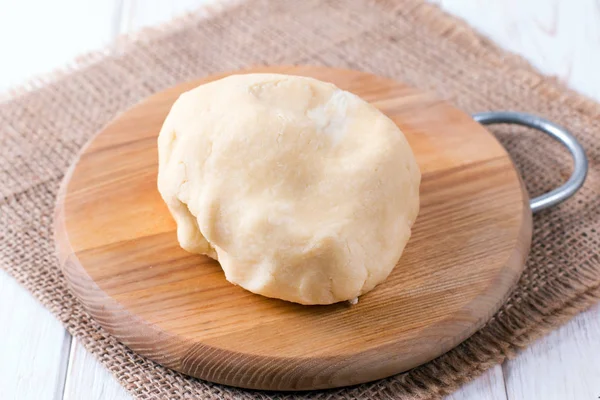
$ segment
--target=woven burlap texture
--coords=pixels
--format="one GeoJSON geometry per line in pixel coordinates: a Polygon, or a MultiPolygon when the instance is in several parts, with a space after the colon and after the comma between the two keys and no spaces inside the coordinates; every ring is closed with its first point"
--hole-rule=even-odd
{"type": "MultiPolygon", "coordinates": [[[[440,397],[493,366],[600,299],[600,164],[600,106],[540,75],[518,57],[503,52],[456,19],[419,0],[377,1],[365,0],[249,1],[222,10],[189,16],[162,27],[119,42],[114,48],[86,58],[84,66],[16,93],[0,105],[0,265],[58,317],[68,329],[138,399],[237,398],[385,398],[424,399],[440,397]],[[272,393],[240,390],[200,381],[169,370],[132,353],[91,320],[69,290],[54,257],[52,222],[56,193],[63,174],[85,142],[117,114],[148,95],[180,82],[219,71],[236,69],[258,64],[318,64],[362,70],[393,78],[421,88],[431,90],[467,112],[501,109],[512,109],[540,114],[567,127],[582,141],[590,159],[590,170],[586,184],[574,198],[534,217],[533,244],[525,272],[505,305],[478,333],[448,353],[410,372],[379,381],[350,388],[308,393],[272,393]]],[[[538,194],[562,183],[571,171],[568,154],[542,135],[519,129],[493,129],[521,169],[530,194],[538,194]]]]}

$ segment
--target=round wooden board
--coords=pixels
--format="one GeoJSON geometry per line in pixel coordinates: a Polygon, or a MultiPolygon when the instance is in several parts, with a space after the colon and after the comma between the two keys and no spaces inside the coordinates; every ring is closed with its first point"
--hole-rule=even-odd
{"type": "Polygon", "coordinates": [[[133,350],[165,366],[202,379],[238,387],[277,390],[300,390],[330,388],[370,381],[399,373],[439,356],[470,336],[494,314],[503,302],[522,271],[531,241],[531,214],[526,193],[508,154],[490,133],[463,112],[427,93],[391,80],[360,72],[320,67],[287,67],[261,67],[243,72],[274,72],[310,76],[330,82],[371,102],[398,124],[413,148],[422,172],[421,210],[405,253],[387,280],[360,299],[357,305],[304,306],[259,296],[226,282],[218,263],[206,257],[189,254],[178,246],[174,223],[156,189],[157,161],[156,139],[165,116],[179,94],[198,85],[227,75],[213,76],[187,83],[154,95],[118,117],[87,145],[63,182],[56,210],[56,240],[60,260],[70,285],[91,315],[109,332],[133,350]]]}

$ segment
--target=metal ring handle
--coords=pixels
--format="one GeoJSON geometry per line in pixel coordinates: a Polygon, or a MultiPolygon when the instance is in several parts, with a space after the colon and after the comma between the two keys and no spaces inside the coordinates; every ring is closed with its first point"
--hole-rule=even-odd
{"type": "Polygon", "coordinates": [[[537,212],[563,202],[577,192],[584,182],[588,171],[588,161],[584,150],[582,146],[572,134],[564,128],[554,123],[540,117],[530,114],[518,112],[506,111],[495,111],[491,112],[482,112],[471,115],[475,121],[483,125],[497,124],[501,123],[514,124],[529,127],[545,133],[565,146],[570,152],[573,158],[574,164],[574,169],[572,174],[564,184],[557,188],[536,198],[530,200],[530,207],[533,213],[537,212]]]}

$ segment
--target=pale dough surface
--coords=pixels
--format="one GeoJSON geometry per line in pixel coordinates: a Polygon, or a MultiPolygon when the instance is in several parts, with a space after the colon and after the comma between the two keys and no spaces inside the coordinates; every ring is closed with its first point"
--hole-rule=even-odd
{"type": "Polygon", "coordinates": [[[181,95],[166,118],[158,139],[159,161],[158,188],[176,222],[179,244],[188,251],[207,255],[219,260],[227,280],[257,294],[304,304],[327,304],[354,299],[384,281],[398,261],[408,240],[419,209],[420,172],[407,140],[395,124],[374,107],[356,96],[333,85],[310,78],[275,74],[234,75],[203,85],[181,95]]]}

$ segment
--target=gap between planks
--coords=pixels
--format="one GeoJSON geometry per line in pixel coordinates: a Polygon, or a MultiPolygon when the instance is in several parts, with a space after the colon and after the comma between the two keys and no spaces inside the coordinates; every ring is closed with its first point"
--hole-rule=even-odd
{"type": "MultiPolygon", "coordinates": [[[[532,382],[533,378],[530,374],[536,369],[530,365],[538,357],[542,357],[544,348],[553,348],[558,347],[558,353],[564,353],[569,345],[567,342],[573,344],[576,339],[569,339],[566,334],[572,334],[571,331],[575,331],[576,338],[581,339],[581,335],[577,334],[578,329],[574,328],[583,325],[585,330],[589,330],[591,337],[595,334],[597,335],[600,330],[598,326],[600,319],[600,310],[597,306],[595,309],[582,316],[575,317],[577,321],[571,321],[564,327],[565,331],[558,336],[554,334],[542,339],[537,343],[533,345],[530,349],[523,352],[514,360],[507,362],[503,365],[504,374],[499,376],[506,378],[508,389],[508,398],[512,399],[529,398],[536,398],[534,397],[519,397],[518,390],[515,388],[517,384],[524,388],[526,381],[532,382]],[[556,344],[557,339],[565,342],[561,344],[556,344]],[[525,358],[529,359],[526,363],[523,359],[525,358]]],[[[77,360],[79,357],[71,357],[69,353],[80,352],[84,352],[89,357],[93,357],[86,352],[80,344],[76,343],[76,340],[71,341],[70,335],[65,330],[65,338],[61,343],[63,350],[59,350],[63,357],[60,358],[62,367],[63,374],[56,377],[58,383],[62,380],[64,386],[58,385],[56,395],[58,395],[66,385],[67,375],[67,365],[71,359],[77,360]],[[71,351],[65,354],[69,348],[71,351]]],[[[465,391],[465,393],[473,390],[483,399],[492,399],[496,400],[496,397],[484,397],[480,390],[471,389],[480,386],[487,387],[479,381],[488,379],[498,381],[499,377],[497,370],[500,367],[496,366],[493,372],[489,371],[473,382],[464,386],[460,391],[450,396],[449,399],[455,400],[461,398],[473,398],[472,396],[460,397],[459,393],[465,391]],[[493,374],[493,377],[488,377],[487,374],[493,374]]],[[[124,18],[126,13],[131,12],[135,13],[135,10],[127,9],[126,5],[130,5],[136,1],[132,0],[121,0],[121,14],[116,14],[122,19],[116,23],[116,17],[113,21],[113,35],[117,35],[117,31],[114,27],[117,26],[119,27],[118,33],[126,33],[130,27],[141,26],[136,20],[135,15],[126,17],[134,22],[130,24],[124,24],[124,18]]],[[[596,377],[600,375],[598,371],[598,362],[590,359],[593,357],[594,353],[584,346],[579,348],[580,357],[584,357],[587,361],[589,358],[591,362],[587,365],[596,366],[596,369],[592,368],[588,371],[591,373],[597,373],[596,377]]],[[[7,278],[5,276],[0,276],[0,287],[4,288],[3,292],[8,295],[8,293],[12,293],[12,289],[1,281],[7,278]]],[[[37,322],[36,326],[32,326],[36,330],[41,329],[40,324],[46,327],[45,317],[41,317],[37,322]]],[[[600,395],[600,386],[593,388],[590,383],[588,386],[592,393],[596,391],[594,399],[600,395]]],[[[567,371],[563,370],[565,373],[563,377],[563,388],[568,389],[568,379],[567,371]]],[[[29,312],[37,308],[42,308],[38,303],[32,306],[28,305],[24,307],[29,312]]],[[[575,369],[571,373],[578,371],[584,371],[583,366],[569,365],[575,369]]],[[[118,385],[114,379],[107,373],[108,377],[107,382],[111,382],[115,385],[118,385]]],[[[549,392],[556,386],[553,384],[546,384],[549,392]]],[[[187,9],[191,8],[191,1],[185,1],[188,5],[187,9]]],[[[26,293],[25,293],[32,303],[37,303],[26,293]]],[[[556,393],[548,398],[558,398],[556,393]]],[[[18,286],[14,281],[9,285],[14,286],[18,286]]],[[[571,382],[571,385],[576,385],[581,382],[571,382]]],[[[103,369],[95,359],[97,367],[103,369]]],[[[19,299],[24,297],[20,295],[14,295],[19,299]]],[[[600,354],[595,346],[594,348],[596,354],[600,354]]],[[[26,395],[19,395],[19,398],[26,398],[26,395]]],[[[590,343],[589,338],[585,339],[585,343],[590,343]]],[[[3,304],[7,297],[2,296],[3,304]]],[[[545,384],[546,381],[542,380],[539,384],[545,384]]],[[[552,364],[557,364],[557,361],[551,361],[552,364]]],[[[198,1],[197,4],[204,3],[204,1],[198,1]]],[[[507,398],[506,394],[504,397],[499,397],[499,399],[507,398]]],[[[3,398],[11,398],[7,396],[0,396],[3,398]]],[[[27,344],[33,345],[32,340],[27,344]]],[[[31,386],[36,386],[36,383],[28,385],[31,386]]],[[[495,382],[494,387],[499,386],[495,382]]],[[[8,317],[4,316],[3,321],[8,317]]],[[[485,21],[480,21],[482,25],[485,21]]],[[[22,355],[27,355],[25,351],[22,355]]],[[[562,367],[566,370],[566,365],[562,367]]],[[[157,23],[160,20],[156,18],[157,23]]],[[[24,303],[28,300],[22,300],[24,303]]],[[[184,2],[176,2],[179,4],[184,2]]],[[[521,395],[525,394],[521,391],[521,395]]],[[[7,361],[6,358],[2,361],[7,361]]],[[[449,1],[443,3],[450,3],[449,1]]],[[[109,393],[105,391],[104,393],[109,393]]]]}

